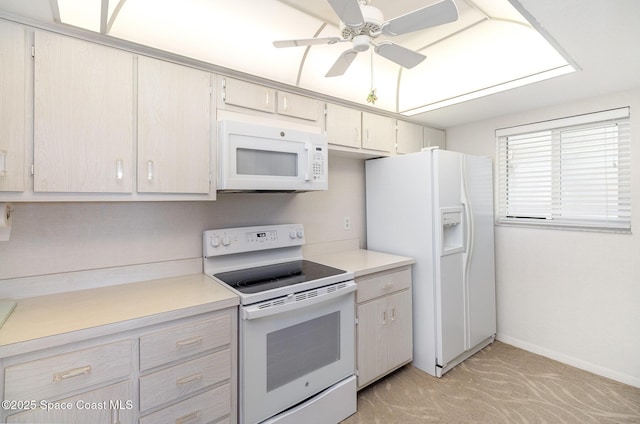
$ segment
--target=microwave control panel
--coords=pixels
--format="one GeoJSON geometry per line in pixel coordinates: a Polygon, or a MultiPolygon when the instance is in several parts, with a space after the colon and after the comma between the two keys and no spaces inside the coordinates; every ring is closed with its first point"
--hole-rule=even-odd
{"type": "Polygon", "coordinates": [[[312,169],[312,179],[315,181],[321,181],[326,180],[326,175],[327,171],[326,166],[326,147],[315,145],[317,146],[313,146],[312,169]]]}

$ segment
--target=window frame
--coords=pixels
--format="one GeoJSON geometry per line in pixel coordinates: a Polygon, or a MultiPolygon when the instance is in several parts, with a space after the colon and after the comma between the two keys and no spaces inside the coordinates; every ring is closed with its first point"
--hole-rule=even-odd
{"type": "Polygon", "coordinates": [[[495,130],[497,166],[496,224],[548,228],[631,233],[631,158],[630,107],[614,109],[495,130]],[[587,174],[588,180],[584,179],[584,172],[593,169],[593,173],[587,174]],[[573,141],[565,137],[571,134],[576,137],[573,141]],[[594,133],[599,137],[591,138],[594,133]]]}

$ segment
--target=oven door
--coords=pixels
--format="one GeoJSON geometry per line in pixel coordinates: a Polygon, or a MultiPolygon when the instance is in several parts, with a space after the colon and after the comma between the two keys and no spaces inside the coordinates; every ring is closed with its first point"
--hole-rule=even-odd
{"type": "Polygon", "coordinates": [[[249,424],[258,423],[307,399],[349,376],[355,373],[355,283],[350,281],[332,286],[300,293],[253,305],[241,307],[240,344],[240,423],[249,424]]]}

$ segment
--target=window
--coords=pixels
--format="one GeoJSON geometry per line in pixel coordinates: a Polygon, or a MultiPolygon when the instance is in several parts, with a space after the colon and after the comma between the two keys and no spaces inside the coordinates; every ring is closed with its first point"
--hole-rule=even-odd
{"type": "Polygon", "coordinates": [[[498,203],[497,220],[499,224],[511,224],[629,232],[631,216],[629,107],[515,127],[496,130],[498,158],[498,203]]]}

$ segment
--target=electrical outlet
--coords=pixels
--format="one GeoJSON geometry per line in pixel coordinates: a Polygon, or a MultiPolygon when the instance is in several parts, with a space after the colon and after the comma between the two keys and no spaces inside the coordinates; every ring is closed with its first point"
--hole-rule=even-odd
{"type": "Polygon", "coordinates": [[[351,221],[349,216],[345,216],[343,219],[343,228],[346,232],[347,231],[351,230],[351,221]]]}

